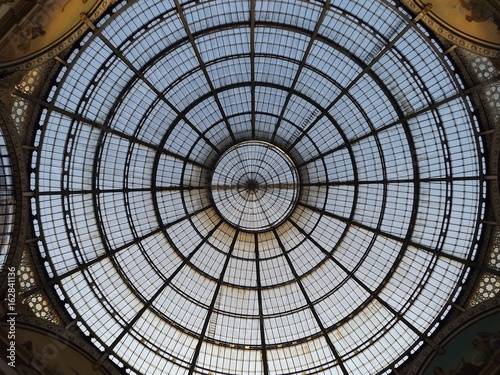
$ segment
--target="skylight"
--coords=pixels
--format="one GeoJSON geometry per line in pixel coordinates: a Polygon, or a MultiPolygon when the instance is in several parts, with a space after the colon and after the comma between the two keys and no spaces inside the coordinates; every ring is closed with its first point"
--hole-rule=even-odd
{"type": "Polygon", "coordinates": [[[36,201],[31,208],[36,215],[48,272],[59,286],[68,312],[103,352],[103,358],[111,356],[130,372],[144,374],[303,374],[374,375],[386,372],[423,342],[433,345],[429,334],[456,297],[480,235],[484,193],[483,166],[475,117],[460,87],[464,85],[415,17],[384,0],[315,1],[223,0],[185,2],[139,0],[126,3],[89,33],[59,76],[51,107],[40,122],[40,152],[34,156],[36,201]]]}

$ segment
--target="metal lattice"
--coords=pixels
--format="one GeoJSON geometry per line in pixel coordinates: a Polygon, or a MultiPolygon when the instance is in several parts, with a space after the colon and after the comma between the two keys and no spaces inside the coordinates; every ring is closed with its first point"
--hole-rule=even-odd
{"type": "Polygon", "coordinates": [[[424,341],[433,345],[430,334],[455,300],[481,235],[485,193],[484,164],[476,120],[460,81],[434,40],[406,12],[387,1],[231,1],[138,1],[123,4],[84,38],[60,74],[41,119],[34,158],[36,203],[31,207],[36,215],[46,268],[69,313],[107,356],[133,372],[144,374],[379,374],[397,365],[424,341]]]}
{"type": "Polygon", "coordinates": [[[14,186],[12,166],[3,131],[0,128],[0,272],[4,269],[11,246],[15,212],[14,186]]]}

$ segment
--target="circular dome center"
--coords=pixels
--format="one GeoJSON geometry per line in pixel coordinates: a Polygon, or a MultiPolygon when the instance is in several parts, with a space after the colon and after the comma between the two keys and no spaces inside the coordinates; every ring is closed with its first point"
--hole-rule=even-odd
{"type": "Polygon", "coordinates": [[[259,187],[259,185],[257,181],[252,179],[249,179],[245,184],[245,188],[249,193],[251,192],[255,192],[259,187]]]}
{"type": "Polygon", "coordinates": [[[269,143],[260,141],[246,141],[237,144],[225,152],[217,162],[211,181],[211,192],[213,200],[218,211],[227,222],[241,230],[251,232],[261,232],[277,227],[290,215],[296,204],[299,193],[299,180],[297,171],[291,159],[279,148],[269,143]]]}

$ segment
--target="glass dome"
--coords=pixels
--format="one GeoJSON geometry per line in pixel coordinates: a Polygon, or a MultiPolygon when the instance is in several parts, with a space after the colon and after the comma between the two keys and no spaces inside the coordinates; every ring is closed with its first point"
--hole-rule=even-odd
{"type": "Polygon", "coordinates": [[[239,143],[232,147],[222,155],[213,170],[210,190],[215,209],[219,211],[220,216],[237,229],[249,232],[260,232],[269,231],[283,222],[292,212],[298,198],[300,185],[297,171],[293,163],[282,150],[268,143],[254,140],[239,143]]]}
{"type": "Polygon", "coordinates": [[[41,255],[65,309],[104,354],[133,374],[382,374],[396,367],[425,342],[433,346],[431,334],[459,294],[478,246],[484,209],[484,165],[477,121],[460,79],[436,42],[416,20],[393,2],[380,0],[290,1],[269,0],[161,1],[122,1],[84,37],[60,73],[48,99],[52,106],[42,114],[33,161],[36,173],[33,183],[37,198],[32,208],[38,220],[35,230],[42,240],[41,255]]]}
{"type": "Polygon", "coordinates": [[[0,128],[0,272],[4,271],[12,241],[15,213],[14,185],[13,176],[12,165],[3,131],[0,128]]]}

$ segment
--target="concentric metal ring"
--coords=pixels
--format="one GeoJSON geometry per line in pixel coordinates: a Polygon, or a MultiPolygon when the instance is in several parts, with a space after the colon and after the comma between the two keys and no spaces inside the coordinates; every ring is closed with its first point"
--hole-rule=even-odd
{"type": "Polygon", "coordinates": [[[246,141],[235,145],[225,152],[217,163],[212,177],[210,189],[216,207],[222,216],[232,225],[244,231],[253,232],[262,232],[276,227],[288,218],[295,206],[299,195],[299,180],[297,171],[290,158],[280,149],[266,142],[256,141],[246,141]]]}
{"type": "Polygon", "coordinates": [[[119,3],[120,7],[98,26],[98,32],[85,38],[58,78],[34,145],[36,203],[32,206],[47,272],[54,276],[69,312],[105,353],[139,374],[296,374],[373,375],[387,372],[423,343],[453,303],[481,236],[484,199],[483,162],[477,124],[459,79],[437,46],[404,10],[385,0],[315,1],[248,0],[178,1],[139,0],[119,3]]]}

